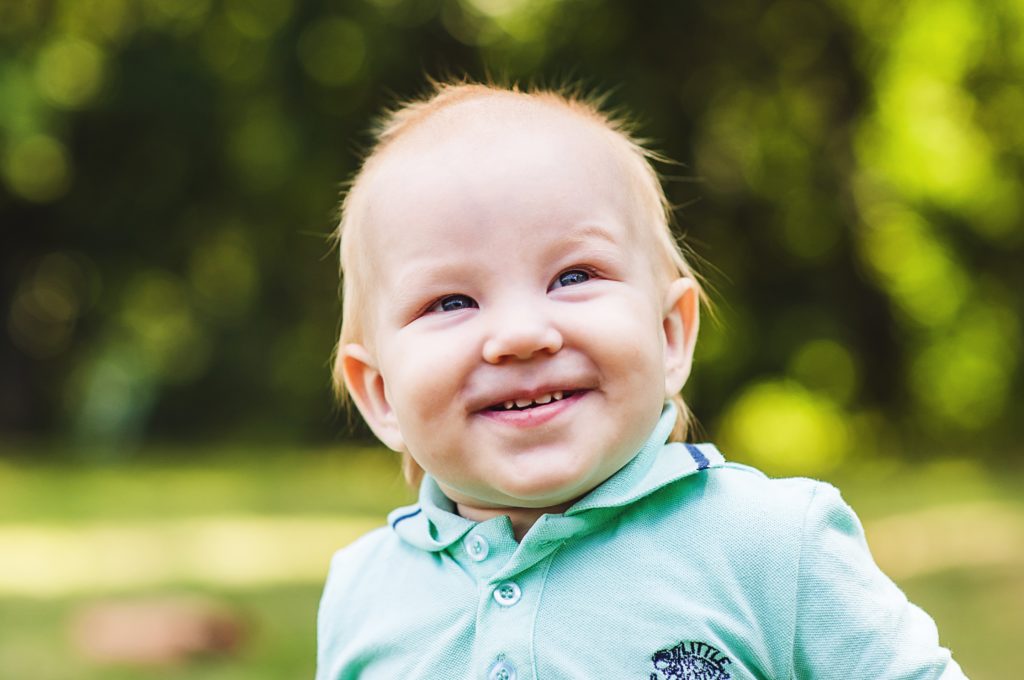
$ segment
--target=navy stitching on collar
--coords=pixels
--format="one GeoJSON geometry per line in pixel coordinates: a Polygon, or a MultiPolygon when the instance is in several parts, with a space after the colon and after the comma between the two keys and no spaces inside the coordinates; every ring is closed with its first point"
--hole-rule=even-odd
{"type": "Polygon", "coordinates": [[[710,464],[710,462],[697,446],[690,444],[684,444],[691,456],[697,464],[698,470],[702,470],[708,468],[710,464]]]}
{"type": "Polygon", "coordinates": [[[404,520],[408,519],[417,515],[422,512],[422,508],[418,508],[412,512],[398,517],[393,521],[391,525],[393,529],[396,528],[397,524],[404,520]]]}

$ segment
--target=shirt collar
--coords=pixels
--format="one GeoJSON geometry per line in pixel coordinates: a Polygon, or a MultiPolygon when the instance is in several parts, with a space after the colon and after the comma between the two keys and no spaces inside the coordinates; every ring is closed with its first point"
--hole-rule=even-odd
{"type": "MultiPolygon", "coordinates": [[[[661,416],[651,435],[633,458],[615,474],[576,502],[561,515],[545,515],[534,529],[542,530],[548,542],[591,531],[616,513],[607,511],[623,508],[680,479],[725,463],[722,454],[711,444],[665,443],[675,424],[676,408],[667,402],[661,416]]],[[[454,503],[444,495],[434,479],[426,474],[421,484],[418,504],[395,509],[388,517],[389,524],[404,541],[416,547],[433,552],[444,550],[467,534],[477,523],[456,514],[454,503]]],[[[507,524],[507,530],[511,534],[511,522],[503,516],[487,521],[507,524]]],[[[535,532],[532,528],[524,539],[525,544],[535,532]]]]}

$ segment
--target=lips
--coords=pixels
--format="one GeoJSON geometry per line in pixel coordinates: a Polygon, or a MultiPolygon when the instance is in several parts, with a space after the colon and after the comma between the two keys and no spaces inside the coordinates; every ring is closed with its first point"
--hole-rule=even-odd
{"type": "Polygon", "coordinates": [[[486,410],[499,412],[517,410],[524,410],[559,401],[570,397],[576,392],[572,390],[553,390],[555,391],[545,392],[532,397],[521,397],[514,399],[508,399],[492,405],[486,408],[486,410]]]}
{"type": "Polygon", "coordinates": [[[531,397],[520,397],[513,400],[505,400],[476,412],[475,416],[507,428],[523,429],[532,431],[545,425],[574,409],[578,403],[586,399],[592,391],[588,389],[577,389],[573,390],[562,390],[542,391],[531,397]],[[538,403],[535,399],[539,398],[543,401],[548,395],[552,399],[544,403],[538,403]],[[562,392],[562,399],[554,400],[555,392],[562,392]],[[509,401],[513,404],[511,408],[504,408],[509,401]],[[515,404],[524,403],[522,407],[515,404]]]}
{"type": "Polygon", "coordinates": [[[592,390],[599,389],[600,381],[591,368],[566,362],[561,368],[545,362],[530,362],[530,365],[511,367],[484,367],[474,375],[467,385],[465,392],[465,405],[467,412],[472,414],[505,415],[551,410],[560,405],[566,405],[592,390]]]}

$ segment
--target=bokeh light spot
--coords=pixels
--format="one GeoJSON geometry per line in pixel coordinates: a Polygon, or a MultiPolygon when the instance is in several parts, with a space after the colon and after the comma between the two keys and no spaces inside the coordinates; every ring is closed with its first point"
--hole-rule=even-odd
{"type": "Polygon", "coordinates": [[[281,28],[291,16],[293,9],[292,0],[227,0],[225,4],[225,11],[229,21],[238,31],[251,38],[265,39],[281,28]]]}
{"type": "Polygon", "coordinates": [[[227,80],[235,82],[257,82],[265,71],[268,59],[268,46],[265,42],[244,35],[221,17],[206,23],[201,34],[201,49],[204,57],[217,73],[227,80]]]}
{"type": "MultiPolygon", "coordinates": [[[[95,39],[101,42],[117,40],[126,36],[133,29],[137,16],[129,6],[129,0],[79,0],[78,2],[66,3],[62,6],[62,27],[70,33],[95,39]]],[[[189,4],[183,1],[179,4],[189,4]]]]}
{"type": "Polygon", "coordinates": [[[970,282],[949,248],[934,234],[920,215],[910,209],[892,204],[880,204],[863,213],[870,224],[861,230],[861,242],[867,259],[885,288],[908,318],[923,326],[937,327],[951,321],[959,311],[970,291],[970,282]]]}
{"type": "Polygon", "coordinates": [[[502,17],[507,16],[523,9],[527,6],[531,4],[531,0],[465,0],[463,4],[473,8],[483,14],[493,17],[502,17]]]}
{"type": "Polygon", "coordinates": [[[1005,409],[1009,395],[1012,377],[1019,363],[1021,338],[1019,322],[1012,311],[992,301],[976,304],[949,332],[933,338],[915,357],[911,367],[910,386],[918,401],[940,422],[945,421],[966,429],[978,429],[996,420],[1005,409]]]}
{"type": "Polygon", "coordinates": [[[115,441],[138,435],[155,399],[156,385],[149,367],[140,355],[139,348],[133,344],[115,340],[104,344],[95,355],[79,364],[67,383],[64,396],[65,407],[69,414],[75,435],[82,440],[115,441]]]}
{"type": "Polygon", "coordinates": [[[138,276],[128,290],[121,309],[120,321],[137,350],[147,372],[170,382],[186,382],[202,373],[206,366],[208,355],[208,338],[196,319],[181,281],[166,272],[148,271],[138,276]]]}
{"type": "Polygon", "coordinates": [[[44,256],[26,271],[20,280],[14,295],[7,321],[9,335],[14,345],[27,354],[40,360],[62,354],[70,346],[77,320],[95,300],[98,287],[98,278],[93,263],[82,255],[65,252],[54,252],[44,256]]]}
{"type": "Polygon", "coordinates": [[[338,86],[351,82],[361,73],[366,57],[366,42],[362,29],[352,21],[338,17],[329,17],[317,21],[305,29],[298,42],[298,55],[305,70],[312,78],[325,85],[338,86]]]}
{"type": "Polygon", "coordinates": [[[36,66],[36,80],[40,93],[50,102],[60,107],[70,109],[79,108],[93,100],[99,91],[103,81],[103,55],[99,48],[89,42],[77,38],[61,37],[48,44],[39,54],[36,66]]]}
{"type": "Polygon", "coordinates": [[[71,183],[71,169],[70,160],[63,144],[53,137],[37,133],[14,143],[3,158],[3,175],[8,185],[14,193],[30,201],[42,203],[54,200],[65,194],[71,183]]]}
{"type": "Polygon", "coordinates": [[[149,0],[149,5],[152,9],[150,16],[158,19],[158,23],[167,24],[181,28],[189,29],[197,27],[206,17],[210,9],[210,0],[149,0]]]}
{"type": "Polygon", "coordinates": [[[196,294],[197,300],[205,312],[215,317],[226,318],[236,317],[249,308],[258,279],[258,272],[252,248],[239,230],[227,228],[201,243],[193,251],[189,265],[189,281],[196,294]]]}
{"type": "Polygon", "coordinates": [[[746,461],[772,474],[791,475],[817,475],[834,468],[847,454],[849,443],[848,428],[838,408],[831,400],[790,381],[773,381],[757,384],[745,390],[726,412],[720,430],[721,440],[729,454],[736,460],[746,461]]]}
{"type": "Polygon", "coordinates": [[[846,403],[853,397],[858,385],[858,371],[851,352],[847,347],[833,340],[827,339],[816,339],[803,344],[795,353],[790,363],[790,374],[811,390],[823,392],[839,403],[846,403]]]}
{"type": "Polygon", "coordinates": [[[253,106],[234,131],[230,140],[230,149],[240,175],[254,187],[261,188],[277,185],[288,176],[297,153],[297,139],[289,120],[273,102],[253,106]]]}
{"type": "Polygon", "coordinates": [[[481,46],[494,40],[493,22],[478,12],[471,6],[466,6],[457,2],[444,2],[441,7],[440,16],[441,22],[445,29],[452,37],[466,45],[475,46],[481,46]],[[489,26],[493,30],[485,30],[489,26]]]}

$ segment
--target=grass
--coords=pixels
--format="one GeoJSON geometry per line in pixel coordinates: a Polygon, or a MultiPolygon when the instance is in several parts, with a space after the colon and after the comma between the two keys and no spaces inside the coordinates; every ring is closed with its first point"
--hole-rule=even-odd
{"type": "Polygon", "coordinates": [[[975,569],[952,569],[903,581],[901,585],[911,600],[931,614],[938,624],[941,642],[951,649],[967,675],[974,680],[996,679],[1019,677],[1024,663],[1024,650],[1021,645],[1024,631],[1024,562],[1015,566],[987,567],[975,569]]]}
{"type": "MultiPolygon", "coordinates": [[[[155,462],[94,466],[36,462],[24,455],[0,463],[0,678],[40,680],[134,680],[143,678],[204,680],[309,678],[314,669],[315,611],[328,556],[337,547],[383,521],[387,510],[412,500],[392,455],[374,449],[339,452],[258,452],[252,455],[219,451],[184,457],[164,450],[155,462]],[[70,641],[69,625],[79,611],[97,601],[168,593],[201,594],[229,605],[246,619],[249,634],[239,653],[167,667],[116,667],[85,659],[70,641]]],[[[878,464],[840,472],[834,481],[863,519],[876,558],[913,600],[936,618],[942,637],[972,679],[1015,677],[1024,662],[1024,495],[1024,472],[991,474],[964,460],[925,465],[878,464]]]]}
{"type": "Polygon", "coordinates": [[[0,644],[0,678],[15,680],[181,680],[259,680],[312,678],[315,664],[315,613],[331,551],[373,527],[384,523],[387,510],[414,500],[400,476],[393,453],[358,449],[339,452],[262,452],[246,457],[218,451],[178,458],[164,451],[156,463],[131,462],[114,465],[46,464],[23,455],[0,462],[0,644]],[[166,595],[202,595],[226,603],[245,619],[248,636],[238,655],[202,659],[170,667],[111,666],[90,661],[71,643],[70,624],[78,613],[96,602],[166,595]]]}
{"type": "Polygon", "coordinates": [[[212,591],[198,587],[169,587],[162,592],[180,594],[204,594],[225,602],[244,616],[248,632],[245,644],[237,655],[201,659],[174,666],[158,667],[111,666],[94,662],[82,655],[70,641],[69,623],[82,609],[97,601],[97,597],[85,596],[43,600],[11,597],[0,599],[0,677],[13,680],[236,680],[313,678],[315,664],[315,613],[320,591],[318,584],[259,588],[251,590],[212,591]]]}
{"type": "Polygon", "coordinates": [[[396,455],[383,450],[357,448],[341,452],[322,450],[307,452],[255,451],[246,456],[236,451],[187,452],[176,456],[173,451],[159,450],[154,463],[150,456],[138,456],[122,464],[86,465],[81,463],[49,464],[24,455],[16,459],[0,459],[0,522],[55,522],[73,524],[106,519],[128,519],[143,520],[173,517],[213,516],[239,513],[273,515],[336,514],[383,516],[388,509],[415,499],[401,478],[396,455]]]}

